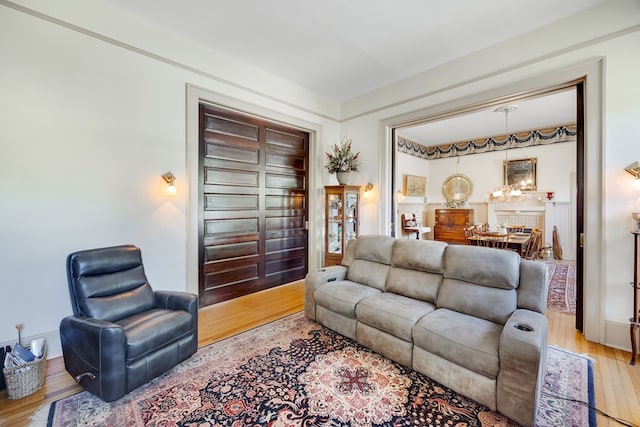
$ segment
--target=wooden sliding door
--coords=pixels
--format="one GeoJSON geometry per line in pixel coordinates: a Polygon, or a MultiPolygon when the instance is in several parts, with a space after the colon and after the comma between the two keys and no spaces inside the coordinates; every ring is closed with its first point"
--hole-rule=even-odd
{"type": "Polygon", "coordinates": [[[199,288],[200,306],[208,305],[304,278],[307,271],[308,167],[309,133],[221,108],[200,105],[199,184],[199,288]]]}

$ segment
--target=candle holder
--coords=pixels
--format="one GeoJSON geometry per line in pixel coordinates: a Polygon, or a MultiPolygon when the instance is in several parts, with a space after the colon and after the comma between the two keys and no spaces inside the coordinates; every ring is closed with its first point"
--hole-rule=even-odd
{"type": "Polygon", "coordinates": [[[18,333],[18,339],[17,343],[21,345],[22,345],[21,338],[21,332],[24,326],[23,323],[19,323],[15,325],[15,327],[18,333]]]}

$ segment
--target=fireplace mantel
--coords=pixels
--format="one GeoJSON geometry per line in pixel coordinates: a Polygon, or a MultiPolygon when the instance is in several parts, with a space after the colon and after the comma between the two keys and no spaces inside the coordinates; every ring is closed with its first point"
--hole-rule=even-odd
{"type": "Polygon", "coordinates": [[[546,198],[546,192],[526,192],[527,198],[520,202],[488,202],[487,219],[490,228],[494,229],[498,224],[505,225],[510,225],[523,224],[528,228],[540,228],[543,232],[543,242],[550,241],[553,229],[553,220],[552,222],[554,202],[546,198]]]}

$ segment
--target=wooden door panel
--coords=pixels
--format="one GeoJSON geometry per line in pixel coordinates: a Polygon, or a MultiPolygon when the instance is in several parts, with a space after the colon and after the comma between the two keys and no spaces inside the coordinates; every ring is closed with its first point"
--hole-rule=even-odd
{"type": "Polygon", "coordinates": [[[258,218],[237,218],[235,219],[218,219],[205,221],[205,237],[213,237],[225,234],[229,235],[250,234],[254,234],[258,232],[258,218]]]}
{"type": "Polygon", "coordinates": [[[272,166],[284,168],[288,168],[296,170],[304,170],[305,160],[302,156],[302,158],[278,153],[266,153],[266,162],[267,166],[272,166]]]}
{"type": "Polygon", "coordinates": [[[292,192],[292,193],[281,195],[272,194],[266,196],[265,205],[266,209],[271,209],[269,210],[278,209],[282,210],[286,209],[291,210],[302,211],[306,209],[305,202],[305,195],[297,192],[292,192]]]}
{"type": "Polygon", "coordinates": [[[207,109],[205,116],[205,122],[204,124],[205,130],[214,132],[218,136],[222,137],[226,135],[245,138],[249,140],[258,141],[260,132],[260,126],[238,115],[234,115],[238,117],[238,121],[233,119],[234,114],[229,114],[229,117],[223,117],[222,115],[227,115],[227,112],[217,112],[212,109],[207,109]]]}
{"type": "Polygon", "coordinates": [[[239,293],[239,286],[245,284],[252,284],[259,276],[259,266],[256,262],[256,264],[243,265],[234,269],[229,269],[222,271],[205,272],[205,287],[208,294],[216,294],[216,299],[220,299],[217,293],[220,288],[225,288],[225,295],[231,296],[239,293]]]}
{"type": "Polygon", "coordinates": [[[267,276],[275,274],[280,274],[286,272],[298,271],[304,268],[304,261],[302,255],[301,257],[289,258],[278,260],[266,261],[266,269],[265,273],[267,276]]]}
{"type": "Polygon", "coordinates": [[[207,148],[206,156],[211,159],[217,159],[227,161],[233,161],[258,165],[259,159],[259,153],[257,149],[250,149],[224,144],[220,141],[216,141],[217,143],[207,141],[206,150],[207,148]]]}
{"type": "Polygon", "coordinates": [[[200,113],[201,136],[200,157],[200,305],[207,305],[303,278],[307,271],[307,196],[308,134],[223,110],[201,106],[200,113]]]}
{"type": "Polygon", "coordinates": [[[286,131],[281,129],[277,129],[273,127],[268,127],[265,132],[266,136],[266,142],[270,148],[274,149],[277,147],[293,151],[302,152],[308,151],[308,135],[305,133],[297,131],[293,132],[286,131]]]}
{"type": "Polygon", "coordinates": [[[252,172],[237,170],[224,170],[207,167],[204,172],[205,174],[205,185],[209,184],[244,187],[257,187],[259,184],[259,177],[258,172],[252,172]]]}
{"type": "Polygon", "coordinates": [[[227,259],[246,257],[253,255],[258,255],[258,241],[250,241],[248,242],[243,242],[223,243],[213,246],[209,246],[205,248],[205,263],[210,263],[227,259]]]}
{"type": "Polygon", "coordinates": [[[295,249],[304,249],[306,242],[303,235],[297,236],[290,236],[278,238],[273,238],[266,241],[266,245],[265,250],[266,254],[281,251],[285,251],[295,249]]]}
{"type": "Polygon", "coordinates": [[[257,194],[236,194],[214,193],[204,195],[204,210],[230,211],[249,210],[255,210],[259,209],[259,199],[257,194]]]}

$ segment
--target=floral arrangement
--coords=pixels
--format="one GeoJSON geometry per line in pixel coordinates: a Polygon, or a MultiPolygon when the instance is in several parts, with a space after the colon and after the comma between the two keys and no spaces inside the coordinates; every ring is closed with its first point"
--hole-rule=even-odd
{"type": "Polygon", "coordinates": [[[329,173],[359,171],[361,163],[359,159],[360,152],[353,153],[351,147],[352,143],[351,139],[343,138],[341,144],[335,144],[332,148],[333,153],[325,153],[327,156],[327,162],[326,167],[329,173]]]}

